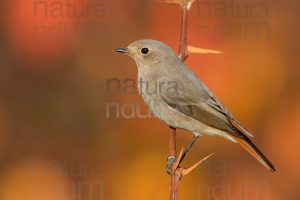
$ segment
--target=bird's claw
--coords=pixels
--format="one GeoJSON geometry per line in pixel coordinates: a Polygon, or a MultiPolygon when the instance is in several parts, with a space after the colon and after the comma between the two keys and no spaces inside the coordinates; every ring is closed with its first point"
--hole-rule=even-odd
{"type": "Polygon", "coordinates": [[[176,157],[174,156],[169,156],[167,159],[166,170],[169,175],[171,174],[173,165],[175,163],[176,159],[176,157]]]}
{"type": "Polygon", "coordinates": [[[184,149],[182,148],[180,152],[178,157],[176,159],[174,155],[169,157],[168,156],[167,163],[166,169],[168,174],[175,173],[181,178],[181,177],[186,175],[190,173],[191,172],[204,161],[206,160],[214,154],[214,153],[211,154],[202,159],[192,166],[186,169],[182,167],[180,167],[181,159],[183,155],[184,149]]]}

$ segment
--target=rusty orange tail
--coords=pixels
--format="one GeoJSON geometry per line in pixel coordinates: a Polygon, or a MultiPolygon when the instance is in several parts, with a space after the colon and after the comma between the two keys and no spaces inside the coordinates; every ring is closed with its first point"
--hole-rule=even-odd
{"type": "Polygon", "coordinates": [[[276,171],[273,165],[263,154],[252,142],[249,138],[245,137],[245,139],[240,138],[236,137],[235,136],[236,141],[244,148],[255,158],[263,165],[269,170],[272,172],[274,172],[276,171]]]}

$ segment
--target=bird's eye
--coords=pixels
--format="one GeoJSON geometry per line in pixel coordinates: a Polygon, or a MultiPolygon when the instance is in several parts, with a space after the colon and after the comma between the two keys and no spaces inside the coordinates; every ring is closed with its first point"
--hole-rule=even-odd
{"type": "Polygon", "coordinates": [[[146,54],[149,53],[149,49],[147,48],[142,48],[141,51],[142,54],[146,54]]]}

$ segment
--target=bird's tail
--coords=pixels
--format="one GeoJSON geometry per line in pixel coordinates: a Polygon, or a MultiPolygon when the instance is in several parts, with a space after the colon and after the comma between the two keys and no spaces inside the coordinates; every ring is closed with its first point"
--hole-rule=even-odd
{"type": "Polygon", "coordinates": [[[244,148],[256,159],[269,170],[272,172],[274,172],[276,171],[273,165],[263,154],[252,142],[250,139],[245,136],[245,138],[241,138],[235,137],[236,141],[244,148]]]}

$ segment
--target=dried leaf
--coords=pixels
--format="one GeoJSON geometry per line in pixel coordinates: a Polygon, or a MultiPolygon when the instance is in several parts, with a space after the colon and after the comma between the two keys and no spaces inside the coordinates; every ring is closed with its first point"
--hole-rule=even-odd
{"type": "Polygon", "coordinates": [[[158,3],[173,4],[181,5],[182,4],[182,0],[156,0],[153,2],[158,3]]]}
{"type": "Polygon", "coordinates": [[[178,157],[173,165],[173,171],[176,171],[177,168],[179,168],[180,161],[183,155],[184,149],[183,147],[180,152],[178,157]]]}
{"type": "Polygon", "coordinates": [[[156,0],[153,2],[159,3],[172,4],[181,5],[179,6],[184,7],[185,4],[188,11],[196,0],[156,0]]]}
{"type": "Polygon", "coordinates": [[[206,160],[214,154],[215,153],[213,153],[209,155],[204,158],[198,162],[194,165],[187,169],[183,169],[182,174],[182,176],[184,176],[190,173],[191,172],[204,161],[206,160]]]}
{"type": "Polygon", "coordinates": [[[200,54],[222,54],[223,52],[215,50],[208,49],[204,49],[202,48],[196,47],[189,45],[188,46],[188,52],[189,54],[193,53],[200,54]]]}

